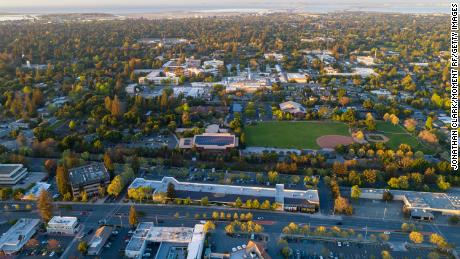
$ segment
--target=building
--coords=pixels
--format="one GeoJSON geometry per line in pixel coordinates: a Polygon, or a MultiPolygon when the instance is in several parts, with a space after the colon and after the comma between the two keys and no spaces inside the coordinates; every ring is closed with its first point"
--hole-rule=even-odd
{"type": "Polygon", "coordinates": [[[40,221],[39,219],[21,218],[6,232],[0,237],[0,251],[2,251],[7,255],[11,255],[17,252],[22,249],[22,248],[30,239],[36,232],[40,221]]]}
{"type": "Polygon", "coordinates": [[[28,172],[27,168],[23,166],[25,165],[19,164],[0,164],[0,185],[3,186],[10,186],[15,185],[25,178],[27,176],[28,172]]]}
{"type": "Polygon", "coordinates": [[[286,73],[288,82],[303,83],[307,83],[307,77],[308,75],[304,73],[286,73]]]}
{"type": "Polygon", "coordinates": [[[29,189],[21,199],[22,200],[30,200],[32,201],[37,200],[37,199],[39,195],[42,191],[47,191],[50,187],[51,185],[45,182],[38,182],[30,189],[29,189]]]}
{"type": "Polygon", "coordinates": [[[415,218],[423,212],[437,212],[446,215],[460,215],[460,196],[446,193],[437,193],[413,191],[395,190],[363,188],[360,198],[371,199],[383,199],[383,192],[389,192],[393,195],[393,199],[396,200],[403,201],[405,207],[411,210],[415,218]]]}
{"type": "Polygon", "coordinates": [[[374,57],[370,56],[357,56],[357,63],[363,64],[367,66],[370,66],[375,65],[375,61],[374,57]]]}
{"type": "Polygon", "coordinates": [[[296,102],[291,101],[287,101],[279,104],[280,109],[282,112],[286,112],[297,116],[304,116],[306,113],[306,109],[300,104],[296,102]]]}
{"type": "Polygon", "coordinates": [[[113,230],[113,227],[107,226],[100,226],[95,232],[93,236],[89,242],[88,251],[88,255],[99,255],[102,250],[102,249],[107,241],[111,235],[113,230]]]}
{"type": "Polygon", "coordinates": [[[282,61],[284,57],[284,55],[283,54],[275,53],[265,53],[264,56],[265,59],[270,60],[272,59],[278,62],[282,61]]]}
{"type": "Polygon", "coordinates": [[[271,257],[266,251],[266,250],[265,246],[261,243],[250,240],[247,244],[247,245],[238,246],[238,247],[232,249],[232,252],[229,257],[231,259],[244,259],[248,258],[255,259],[271,259],[271,257]]]}
{"type": "Polygon", "coordinates": [[[110,176],[105,166],[101,163],[93,163],[81,167],[73,168],[69,170],[69,176],[73,197],[79,197],[84,190],[89,196],[93,195],[98,194],[100,186],[105,186],[109,184],[110,180],[110,176]]]}
{"type": "Polygon", "coordinates": [[[204,133],[200,135],[196,135],[192,138],[181,138],[179,142],[179,148],[184,149],[196,148],[200,150],[222,150],[220,151],[231,149],[238,147],[238,139],[235,135],[228,133],[204,133]]]}
{"type": "Polygon", "coordinates": [[[181,227],[160,227],[154,226],[153,222],[143,222],[138,224],[137,228],[134,233],[125,249],[125,256],[129,258],[142,258],[148,244],[151,243],[155,243],[160,244],[154,258],[160,259],[167,258],[178,258],[197,259],[202,258],[205,236],[203,224],[198,224],[193,227],[195,228],[181,227]],[[178,254],[182,254],[179,258],[178,254]]]}
{"type": "Polygon", "coordinates": [[[48,223],[46,228],[48,233],[55,234],[65,234],[72,235],[78,232],[78,231],[80,227],[78,220],[76,217],[59,216],[54,216],[48,223]]]}
{"type": "Polygon", "coordinates": [[[147,180],[143,178],[136,178],[127,189],[136,189],[142,187],[148,187],[154,190],[154,194],[161,193],[166,193],[169,183],[173,184],[178,196],[182,194],[184,198],[190,197],[191,199],[198,200],[206,196],[211,201],[223,203],[233,203],[238,197],[243,200],[258,198],[259,201],[268,200],[273,204],[275,202],[280,205],[279,209],[283,209],[288,211],[309,212],[313,213],[317,211],[319,207],[319,199],[317,190],[300,190],[284,189],[284,184],[277,184],[275,188],[231,185],[226,185],[202,183],[181,182],[172,177],[163,177],[162,181],[154,180],[147,180]]]}
{"type": "Polygon", "coordinates": [[[169,72],[165,72],[160,69],[156,69],[158,70],[154,70],[144,77],[140,77],[139,80],[139,84],[153,83],[158,85],[161,84],[169,83],[173,85],[178,85],[179,83],[179,77],[178,77],[173,73],[169,72]]]}

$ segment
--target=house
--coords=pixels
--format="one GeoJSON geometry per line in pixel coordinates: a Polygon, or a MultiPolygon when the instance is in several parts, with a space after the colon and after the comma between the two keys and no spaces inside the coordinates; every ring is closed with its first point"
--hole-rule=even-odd
{"type": "Polygon", "coordinates": [[[94,163],[75,168],[69,169],[69,178],[72,191],[73,197],[79,197],[82,192],[86,192],[89,196],[98,194],[100,186],[105,186],[109,184],[110,180],[110,176],[105,166],[101,163],[94,163]]]}
{"type": "Polygon", "coordinates": [[[296,116],[302,116],[306,114],[306,109],[300,104],[296,102],[292,101],[288,101],[279,104],[280,109],[282,112],[286,112],[296,116]]]}
{"type": "Polygon", "coordinates": [[[265,53],[264,56],[264,58],[268,60],[272,59],[278,62],[282,61],[284,57],[284,55],[283,54],[273,53],[265,53]]]}

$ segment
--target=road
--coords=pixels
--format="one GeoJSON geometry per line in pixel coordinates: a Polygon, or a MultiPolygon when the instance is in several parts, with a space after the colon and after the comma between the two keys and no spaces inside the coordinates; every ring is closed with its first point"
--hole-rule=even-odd
{"type": "MultiPolygon", "coordinates": [[[[315,215],[272,211],[250,211],[254,215],[254,219],[261,217],[264,219],[257,221],[264,226],[264,232],[268,234],[272,239],[276,239],[280,234],[283,228],[291,222],[299,224],[308,224],[312,228],[319,226],[332,227],[341,222],[339,226],[342,229],[352,229],[356,232],[365,236],[366,227],[368,237],[372,234],[376,235],[385,231],[391,232],[390,241],[397,242],[403,242],[408,241],[407,234],[400,233],[401,225],[404,221],[399,219],[365,218],[366,217],[346,216],[340,217],[315,215]]],[[[244,210],[231,208],[165,205],[136,204],[136,209],[139,214],[143,215],[141,220],[154,222],[158,219],[163,221],[166,226],[192,226],[200,221],[194,218],[195,214],[211,216],[212,212],[248,213],[250,210],[244,210]],[[176,213],[179,213],[179,221],[176,217],[176,213]]],[[[69,205],[72,209],[63,207],[56,209],[55,214],[69,216],[77,216],[84,226],[86,230],[97,227],[102,219],[106,220],[108,224],[128,226],[128,215],[131,204],[123,203],[109,203],[95,204],[89,203],[85,204],[79,203],[59,203],[69,205]]],[[[426,234],[437,233],[442,235],[457,246],[460,244],[460,227],[448,225],[416,222],[417,227],[426,234]]],[[[36,210],[31,211],[7,211],[2,213],[5,219],[10,220],[22,217],[39,217],[36,210]]],[[[18,202],[2,202],[1,208],[6,204],[18,204],[18,202]]],[[[226,224],[217,222],[218,228],[223,228],[226,224]]],[[[72,242],[75,247],[78,242],[72,242]]]]}

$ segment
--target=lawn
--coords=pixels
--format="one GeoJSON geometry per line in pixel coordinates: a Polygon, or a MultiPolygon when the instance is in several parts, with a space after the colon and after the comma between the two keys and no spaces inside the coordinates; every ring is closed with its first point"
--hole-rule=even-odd
{"type": "Polygon", "coordinates": [[[386,144],[389,148],[396,149],[398,148],[400,144],[408,144],[412,147],[414,151],[421,151],[427,154],[433,152],[419,142],[418,139],[409,133],[400,125],[394,125],[388,122],[381,121],[377,121],[377,130],[383,132],[383,135],[387,136],[390,140],[386,144]]]}
{"type": "Polygon", "coordinates": [[[245,129],[246,142],[247,146],[282,148],[311,149],[320,149],[316,142],[316,138],[326,135],[340,135],[349,136],[348,127],[346,124],[337,122],[319,122],[301,121],[297,122],[283,121],[275,121],[271,122],[262,122],[255,125],[247,126],[245,129]]]}

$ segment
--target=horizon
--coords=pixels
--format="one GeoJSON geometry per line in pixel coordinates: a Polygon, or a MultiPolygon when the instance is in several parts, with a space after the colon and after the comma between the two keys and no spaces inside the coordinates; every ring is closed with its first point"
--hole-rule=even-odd
{"type": "Polygon", "coordinates": [[[351,0],[343,2],[336,0],[326,0],[321,2],[310,0],[290,0],[280,3],[273,0],[262,1],[258,0],[254,0],[249,2],[238,0],[223,0],[218,2],[207,0],[190,1],[178,0],[164,1],[166,0],[159,0],[154,3],[144,0],[134,0],[129,2],[122,0],[115,1],[101,0],[90,1],[88,0],[81,0],[77,5],[72,1],[62,1],[50,0],[40,1],[40,5],[36,1],[28,0],[19,2],[10,0],[2,0],[2,7],[0,7],[0,13],[81,13],[96,12],[118,14],[141,13],[178,12],[225,11],[234,11],[238,12],[255,11],[286,11],[321,12],[323,13],[341,11],[359,11],[382,12],[417,13],[449,13],[449,2],[445,0],[440,1],[424,0],[410,0],[403,3],[394,0],[376,1],[370,0],[364,1],[355,1],[351,0]]]}

